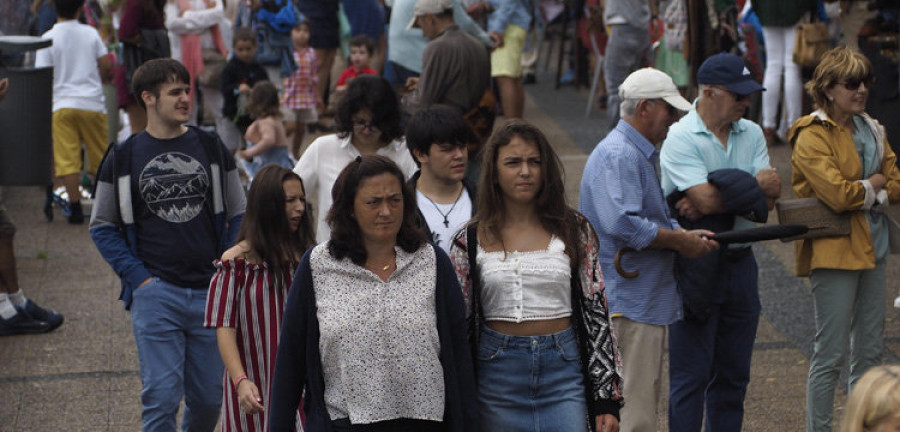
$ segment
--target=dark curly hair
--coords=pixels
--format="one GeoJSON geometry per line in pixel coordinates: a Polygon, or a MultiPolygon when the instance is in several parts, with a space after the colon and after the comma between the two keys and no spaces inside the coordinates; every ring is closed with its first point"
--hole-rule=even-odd
{"type": "Polygon", "coordinates": [[[398,179],[403,195],[403,220],[397,238],[397,245],[407,252],[415,252],[426,242],[425,233],[416,225],[417,207],[415,192],[406,184],[402,171],[391,159],[379,155],[359,156],[344,168],[335,181],[332,191],[333,204],[327,215],[327,221],[331,230],[331,236],[328,248],[331,255],[338,260],[348,256],[356,265],[363,266],[367,258],[367,252],[362,242],[362,234],[354,215],[354,204],[360,185],[364,180],[387,172],[398,179]]]}
{"type": "Polygon", "coordinates": [[[364,109],[368,109],[372,115],[372,124],[381,131],[380,141],[386,144],[403,136],[403,130],[399,100],[389,82],[383,78],[372,75],[362,75],[352,80],[347,89],[346,93],[338,103],[335,121],[339,137],[343,139],[351,135],[354,126],[352,119],[353,115],[364,109]]]}

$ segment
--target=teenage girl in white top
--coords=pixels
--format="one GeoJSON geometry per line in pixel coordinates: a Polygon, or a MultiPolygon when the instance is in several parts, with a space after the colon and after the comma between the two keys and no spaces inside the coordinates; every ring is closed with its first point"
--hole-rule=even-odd
{"type": "Polygon", "coordinates": [[[467,302],[470,336],[475,346],[481,425],[481,430],[542,431],[554,430],[614,432],[618,430],[618,413],[621,402],[619,365],[597,258],[597,237],[587,220],[566,204],[560,161],[544,136],[537,128],[521,120],[511,120],[495,131],[484,148],[477,214],[468,228],[458,233],[451,247],[451,256],[467,302]]]}

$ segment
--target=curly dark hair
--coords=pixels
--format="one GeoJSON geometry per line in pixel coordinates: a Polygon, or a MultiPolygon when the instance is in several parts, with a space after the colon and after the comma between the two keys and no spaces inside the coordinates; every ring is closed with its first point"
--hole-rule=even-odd
{"type": "Polygon", "coordinates": [[[252,251],[258,256],[278,275],[283,269],[284,262],[289,258],[297,262],[304,252],[314,244],[314,238],[312,220],[309,208],[304,213],[298,231],[291,234],[285,212],[286,203],[283,183],[289,180],[298,180],[305,191],[302,180],[297,174],[286,168],[272,164],[261,169],[253,179],[247,197],[247,207],[236,242],[247,240],[252,251]]]}
{"type": "Polygon", "coordinates": [[[362,75],[352,80],[348,86],[346,94],[339,100],[335,119],[338,135],[342,139],[351,135],[354,127],[352,117],[363,109],[368,109],[372,115],[372,124],[381,131],[380,141],[386,144],[403,136],[403,130],[399,100],[389,82],[383,78],[372,75],[362,75]]]}
{"type": "Polygon", "coordinates": [[[425,233],[416,225],[417,207],[415,192],[406,184],[404,175],[398,166],[389,158],[379,155],[360,156],[344,168],[335,181],[332,191],[333,204],[327,215],[327,221],[331,230],[331,236],[328,248],[331,255],[338,260],[348,256],[356,265],[363,266],[367,258],[367,252],[362,242],[362,234],[354,215],[354,203],[361,183],[367,179],[385,173],[391,174],[398,179],[403,195],[403,220],[397,238],[397,245],[407,252],[413,252],[419,249],[426,240],[425,233]]]}

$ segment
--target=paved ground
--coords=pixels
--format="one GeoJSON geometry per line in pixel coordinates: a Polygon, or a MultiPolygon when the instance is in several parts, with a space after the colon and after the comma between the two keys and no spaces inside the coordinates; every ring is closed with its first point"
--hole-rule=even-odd
{"type": "MultiPolygon", "coordinates": [[[[140,429],[140,414],[138,364],[128,316],[117,299],[119,287],[116,277],[100,257],[89,238],[86,226],[69,226],[58,213],[55,221],[48,223],[42,215],[43,188],[31,187],[8,188],[7,207],[20,228],[15,242],[20,282],[27,295],[41,304],[65,313],[66,323],[51,334],[0,338],[0,431],[135,431],[140,429]]],[[[760,287],[764,315],[756,341],[751,382],[746,400],[745,431],[802,431],[805,400],[805,381],[813,331],[812,305],[806,280],[791,276],[793,253],[791,245],[770,241],[755,247],[760,265],[760,287]]],[[[541,72],[538,85],[528,87],[526,117],[542,128],[556,147],[566,168],[569,201],[575,206],[581,173],[589,151],[607,130],[601,114],[593,110],[589,119],[584,119],[586,93],[567,86],[555,91],[548,72],[541,72]]],[[[897,362],[900,351],[900,311],[889,306],[899,287],[897,260],[892,257],[889,264],[889,284],[886,361],[897,362]]],[[[771,149],[773,163],[782,175],[785,185],[789,184],[789,149],[783,146],[771,149]]],[[[665,416],[659,416],[660,430],[665,430],[665,416]]],[[[789,187],[784,187],[786,197],[790,195],[789,187]]],[[[840,391],[838,405],[844,399],[840,391]]]]}

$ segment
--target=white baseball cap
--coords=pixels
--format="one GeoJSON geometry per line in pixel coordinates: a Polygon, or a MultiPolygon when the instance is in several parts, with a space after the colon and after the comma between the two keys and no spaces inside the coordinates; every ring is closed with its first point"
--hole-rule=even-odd
{"type": "Polygon", "coordinates": [[[693,105],[681,95],[671,77],[662,71],[648,67],[636,71],[630,74],[622,83],[619,87],[619,95],[621,99],[662,99],[675,108],[684,111],[690,111],[693,105]]]}
{"type": "Polygon", "coordinates": [[[418,17],[428,14],[438,14],[454,9],[454,4],[452,0],[418,0],[415,4],[413,17],[407,27],[407,30],[417,27],[416,22],[418,17]]]}

